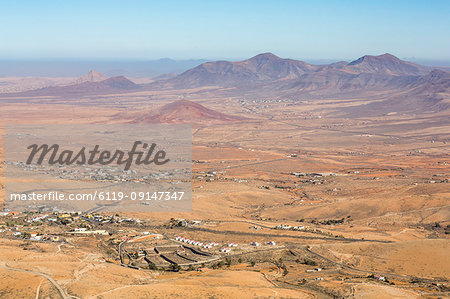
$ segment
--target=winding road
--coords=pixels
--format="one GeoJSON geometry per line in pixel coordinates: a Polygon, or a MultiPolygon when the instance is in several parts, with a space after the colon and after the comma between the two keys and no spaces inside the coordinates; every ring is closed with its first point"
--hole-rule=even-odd
{"type": "Polygon", "coordinates": [[[0,266],[1,267],[8,270],[22,272],[30,273],[42,276],[43,277],[50,281],[52,284],[58,291],[60,295],[63,299],[68,299],[70,298],[65,292],[62,288],[53,278],[46,274],[41,272],[29,270],[19,269],[10,267],[5,264],[1,265],[0,266]]]}

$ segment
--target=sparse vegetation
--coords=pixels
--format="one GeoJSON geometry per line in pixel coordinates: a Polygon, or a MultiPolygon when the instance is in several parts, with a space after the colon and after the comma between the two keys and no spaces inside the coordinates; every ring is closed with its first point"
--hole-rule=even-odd
{"type": "Polygon", "coordinates": [[[313,260],[306,258],[302,260],[304,261],[300,263],[311,266],[317,266],[317,262],[313,260]]]}
{"type": "Polygon", "coordinates": [[[178,264],[170,264],[169,269],[169,270],[174,272],[178,272],[182,269],[181,268],[178,264]]]}

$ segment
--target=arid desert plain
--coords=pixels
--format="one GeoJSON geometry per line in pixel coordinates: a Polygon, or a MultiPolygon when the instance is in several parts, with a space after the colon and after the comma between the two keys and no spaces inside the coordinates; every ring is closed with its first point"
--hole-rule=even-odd
{"type": "MultiPolygon", "coordinates": [[[[192,124],[192,212],[93,213],[3,212],[0,221],[0,297],[47,298],[228,298],[232,297],[295,298],[443,298],[449,296],[450,170],[450,79],[447,71],[426,69],[400,60],[390,55],[366,56],[342,66],[307,66],[282,59],[266,53],[247,60],[230,64],[233,70],[209,63],[172,78],[156,81],[121,77],[107,78],[91,72],[85,79],[67,78],[31,79],[1,78],[0,123],[3,134],[6,126],[24,124],[86,124],[177,123],[192,124]],[[244,77],[250,84],[238,84],[244,77]],[[272,75],[282,67],[286,72],[272,75]]],[[[2,193],[7,178],[2,174],[2,193]]]]}

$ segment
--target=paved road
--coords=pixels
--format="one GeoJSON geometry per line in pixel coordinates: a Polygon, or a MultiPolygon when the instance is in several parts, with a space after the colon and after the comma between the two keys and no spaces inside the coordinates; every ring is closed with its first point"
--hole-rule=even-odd
{"type": "Polygon", "coordinates": [[[119,244],[119,256],[121,265],[125,265],[123,263],[122,250],[123,252],[123,246],[127,241],[126,239],[125,241],[119,244]]]}

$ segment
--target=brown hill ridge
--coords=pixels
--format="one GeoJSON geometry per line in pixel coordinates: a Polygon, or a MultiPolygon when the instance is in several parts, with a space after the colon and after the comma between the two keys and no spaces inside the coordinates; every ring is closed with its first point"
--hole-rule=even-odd
{"type": "Polygon", "coordinates": [[[61,96],[63,97],[77,95],[90,95],[95,94],[118,93],[140,89],[138,85],[123,76],[118,76],[116,77],[112,77],[102,81],[96,82],[85,82],[64,86],[54,86],[23,92],[17,93],[3,94],[6,96],[61,96]]]}
{"type": "Polygon", "coordinates": [[[417,77],[412,84],[410,84],[408,89],[402,91],[389,97],[384,100],[360,106],[351,107],[344,109],[349,117],[356,114],[360,117],[366,117],[376,115],[381,115],[394,112],[409,113],[426,113],[439,112],[450,109],[450,73],[439,70],[434,70],[426,75],[417,77]]]}
{"type": "Polygon", "coordinates": [[[408,75],[423,75],[427,74],[430,70],[430,68],[415,64],[410,62],[404,61],[398,58],[393,55],[387,53],[382,55],[376,56],[367,55],[363,56],[358,59],[347,64],[344,69],[351,71],[355,73],[372,73],[393,75],[397,76],[408,75]]]}
{"type": "Polygon", "coordinates": [[[190,124],[211,124],[242,121],[247,119],[239,116],[229,115],[207,108],[200,104],[186,100],[180,100],[165,105],[153,114],[148,115],[148,114],[136,117],[131,123],[167,123],[190,124]]]}

